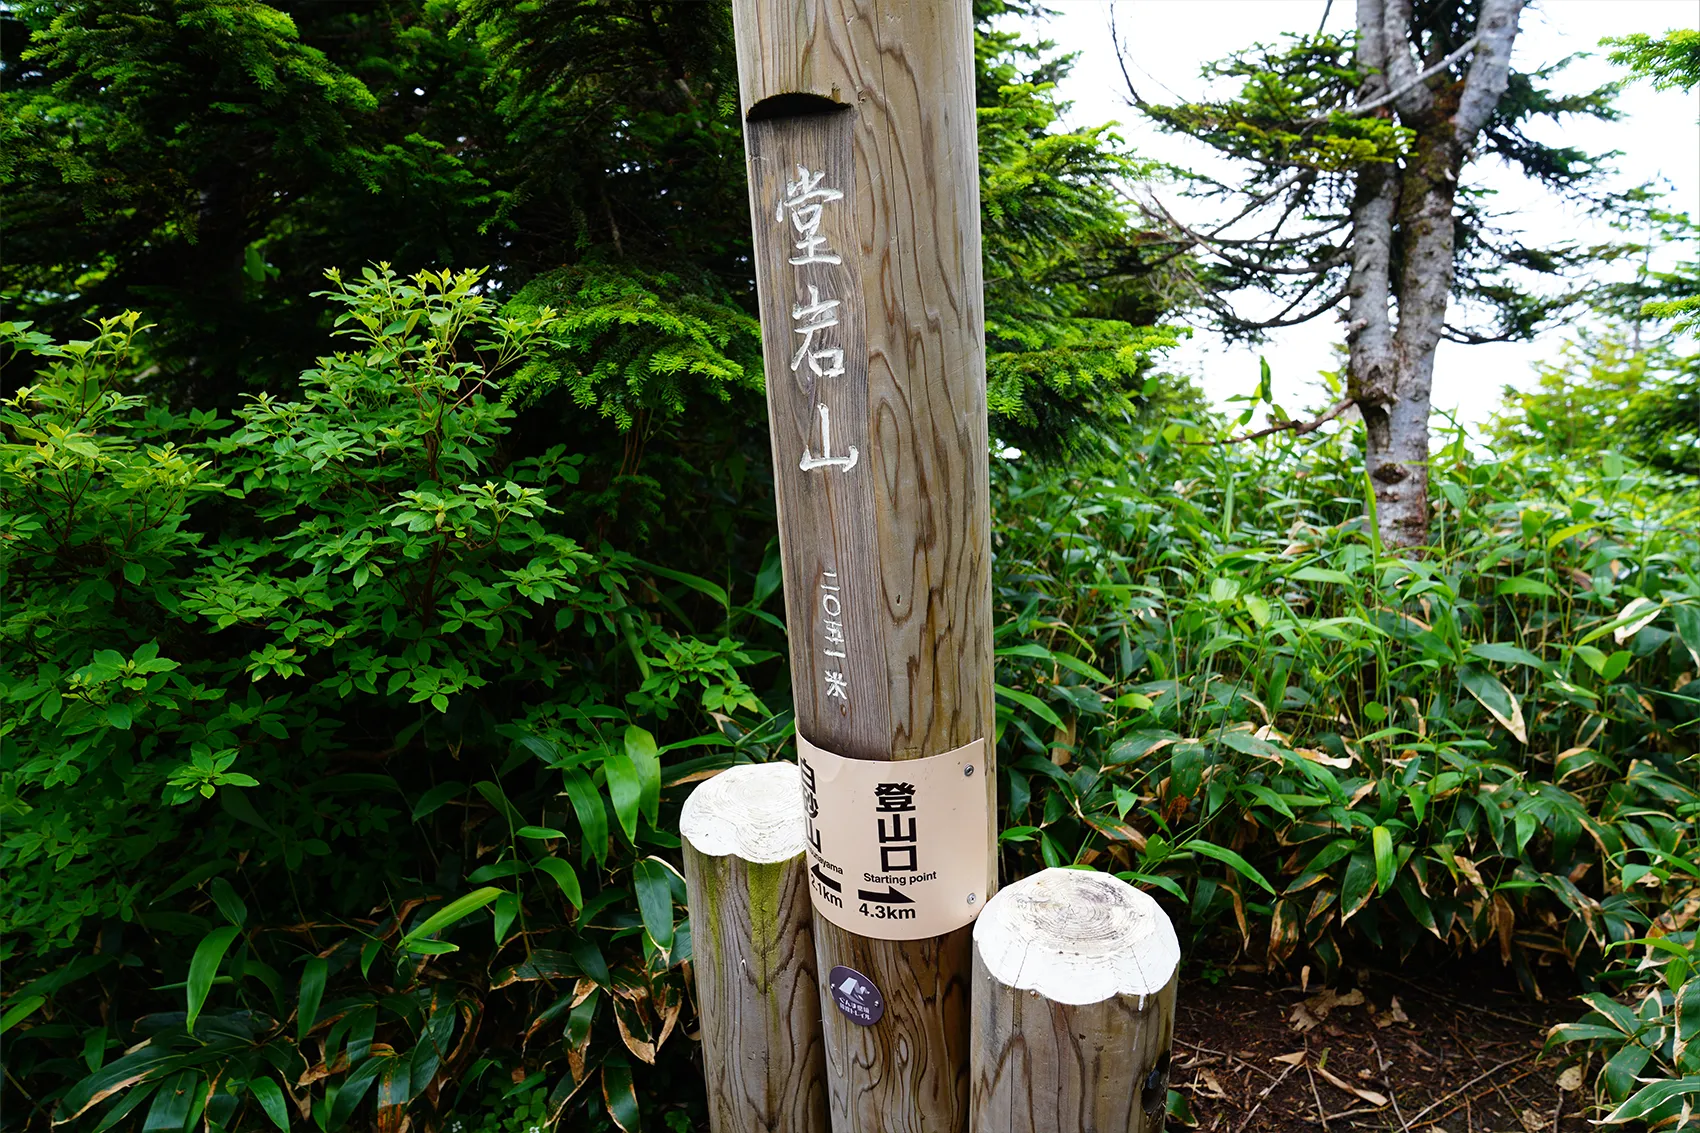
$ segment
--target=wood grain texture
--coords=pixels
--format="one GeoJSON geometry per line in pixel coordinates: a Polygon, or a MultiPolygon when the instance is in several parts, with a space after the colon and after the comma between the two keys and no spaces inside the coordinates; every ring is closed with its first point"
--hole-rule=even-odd
{"type": "Polygon", "coordinates": [[[1179,954],[1172,927],[1153,900],[1112,876],[1051,868],[1002,890],[975,925],[972,1004],[972,1127],[975,1133],[1160,1133],[1164,1126],[1179,954]]]}
{"type": "MultiPolygon", "coordinates": [[[[995,734],[992,677],[988,446],[971,11],[968,0],[733,0],[740,78],[746,142],[797,726],[814,744],[854,759],[907,759],[939,754],[995,734]],[[798,231],[781,205],[801,166],[844,195],[821,212],[819,233],[842,263],[796,263],[798,231]],[[838,299],[838,324],[812,341],[844,352],[844,373],[825,377],[795,357],[803,338],[796,312],[816,297],[838,299]],[[820,405],[828,406],[832,456],[858,455],[854,467],[800,469],[800,457],[821,453],[820,405]]],[[[889,1005],[883,1021],[868,1029],[848,1023],[822,988],[833,1127],[838,1133],[966,1129],[970,934],[967,928],[933,940],[893,942],[860,939],[821,920],[815,931],[821,973],[843,963],[873,977],[889,1005]]],[[[987,766],[988,827],[995,813],[996,767],[987,766]]]]}
{"type": "Polygon", "coordinates": [[[699,786],[687,802],[681,824],[684,863],[693,936],[693,967],[712,1133],[824,1133],[829,1128],[818,987],[802,833],[802,804],[794,764],[733,768],[699,786]]]}

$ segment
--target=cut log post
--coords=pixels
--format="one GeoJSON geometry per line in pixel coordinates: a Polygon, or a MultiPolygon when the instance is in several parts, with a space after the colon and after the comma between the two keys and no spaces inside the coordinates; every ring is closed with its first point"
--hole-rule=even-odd
{"type": "Polygon", "coordinates": [[[820,993],[835,1133],[963,1133],[968,1117],[970,922],[995,886],[995,771],[987,417],[972,12],[969,0],[733,0],[733,13],[745,134],[797,732],[832,761],[882,761],[885,782],[870,785],[838,766],[840,786],[809,796],[819,813],[810,831],[819,973],[846,970],[820,993]],[[953,783],[886,762],[960,756],[953,783]],[[914,808],[871,792],[916,788],[914,808]]]}
{"type": "Polygon", "coordinates": [[[1178,942],[1168,917],[1150,896],[1109,875],[1052,867],[1001,890],[981,915],[974,929],[972,1080],[974,1133],[1158,1133],[1164,1128],[1179,955],[1178,942]]]}
{"type": "Polygon", "coordinates": [[[696,787],[683,806],[681,830],[693,946],[693,962],[712,1133],[824,1133],[828,1128],[818,986],[804,850],[805,825],[798,769],[792,763],[735,766],[696,787]]]}

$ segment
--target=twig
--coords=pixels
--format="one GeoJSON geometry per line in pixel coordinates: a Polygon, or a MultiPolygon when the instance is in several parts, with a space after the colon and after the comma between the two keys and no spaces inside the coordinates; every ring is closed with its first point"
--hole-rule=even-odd
{"type": "Polygon", "coordinates": [[[1276,1080],[1274,1075],[1263,1069],[1230,1052],[1221,1051],[1177,1039],[1174,1044],[1186,1047],[1199,1053],[1215,1055],[1222,1057],[1243,1066],[1272,1080],[1276,1080]]]}
{"type": "Polygon", "coordinates": [[[1265,1088],[1260,1094],[1257,1102],[1241,1121],[1233,1133],[1242,1133],[1266,1100],[1293,1070],[1297,1064],[1289,1063],[1286,1068],[1274,1081],[1270,1086],[1265,1088]]]}
{"type": "MultiPolygon", "coordinates": [[[[1502,1102],[1506,1105],[1510,1115],[1514,1118],[1518,1115],[1519,1109],[1499,1083],[1492,1083],[1494,1090],[1499,1096],[1502,1102]]],[[[1479,1067],[1483,1065],[1473,1046],[1465,1043],[1460,1038],[1459,1043],[1460,1048],[1468,1051],[1472,1059],[1479,1067]]],[[[1458,1038],[1456,1030],[1456,1023],[1454,1023],[1454,1037],[1458,1038]]]]}
{"type": "Polygon", "coordinates": [[[1473,1015],[1486,1015],[1524,1027],[1539,1026],[1538,1022],[1525,1017],[1517,1017],[1472,1003],[1467,1003],[1450,996],[1432,990],[1425,985],[1401,976],[1395,973],[1387,972],[1384,976],[1423,992],[1426,998],[1438,999],[1466,1009],[1473,1015]]]}
{"type": "Polygon", "coordinates": [[[1392,1078],[1388,1073],[1388,1065],[1379,1048],[1378,1042],[1372,1033],[1370,1037],[1383,1083],[1387,1086],[1395,1113],[1400,1123],[1402,1133],[1410,1133],[1410,1127],[1403,1117],[1392,1078]]]}
{"type": "Polygon", "coordinates": [[[1410,1121],[1415,1122],[1420,1121],[1422,1117],[1442,1104],[1452,1099],[1493,1074],[1520,1061],[1517,1057],[1501,1063],[1489,1070],[1482,1073],[1413,1115],[1410,1121]]]}
{"type": "MultiPolygon", "coordinates": [[[[1471,1102],[1471,1098],[1466,1098],[1464,1102],[1454,1106],[1445,1112],[1432,1119],[1432,1123],[1437,1124],[1453,1114],[1460,1108],[1467,1108],[1471,1102]]],[[[1506,1085],[1513,1085],[1525,1078],[1537,1072],[1538,1067],[1527,1070],[1510,1080],[1506,1085]]]]}
{"type": "Polygon", "coordinates": [[[1326,1133],[1328,1126],[1328,1120],[1326,1111],[1321,1102],[1319,1094],[1315,1085],[1315,1078],[1308,1063],[1308,1047],[1304,1063],[1316,1106],[1318,1115],[1323,1129],[1326,1133]]]}
{"type": "Polygon", "coordinates": [[[1241,435],[1227,438],[1196,441],[1181,441],[1178,443],[1195,445],[1214,444],[1235,444],[1257,439],[1279,432],[1290,431],[1296,436],[1303,436],[1315,431],[1324,424],[1338,417],[1357,403],[1354,397],[1346,397],[1337,402],[1321,415],[1313,420],[1306,422],[1291,420],[1275,422],[1266,428],[1241,435]]]}

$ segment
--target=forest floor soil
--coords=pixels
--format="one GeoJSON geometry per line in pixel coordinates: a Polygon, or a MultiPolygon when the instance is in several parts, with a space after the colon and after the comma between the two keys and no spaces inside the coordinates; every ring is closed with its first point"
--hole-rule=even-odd
{"type": "Polygon", "coordinates": [[[1192,1129],[1201,1133],[1270,1133],[1382,1131],[1401,1133],[1580,1133],[1591,1128],[1586,1118],[1592,1069],[1562,1047],[1542,1058],[1542,1045],[1552,1024],[1577,1020],[1587,1009],[1574,997],[1550,995],[1534,1001],[1497,969],[1474,966],[1406,974],[1362,972],[1325,986],[1313,976],[1303,985],[1250,970],[1203,968],[1212,980],[1184,971],[1177,1006],[1171,1085],[1187,1097],[1195,1127],[1170,1119],[1169,1130],[1192,1129]]]}

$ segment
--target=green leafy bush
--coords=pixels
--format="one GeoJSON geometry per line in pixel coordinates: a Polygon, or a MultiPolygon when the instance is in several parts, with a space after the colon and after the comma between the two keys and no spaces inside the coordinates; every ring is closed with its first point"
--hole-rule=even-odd
{"type": "MultiPolygon", "coordinates": [[[[678,844],[662,801],[703,770],[768,755],[786,730],[740,674],[769,656],[732,636],[763,611],[736,606],[718,584],[638,559],[566,522],[560,508],[585,476],[585,455],[557,445],[520,458],[503,449],[515,414],[503,376],[541,362],[564,317],[545,305],[499,310],[474,272],[427,272],[406,280],[381,267],[330,286],[349,349],[320,360],[297,397],[253,396],[229,419],[163,410],[139,386],[135,316],[102,321],[90,341],[56,344],[20,325],[3,327],[8,342],[45,360],[37,381],[0,406],[0,702],[0,774],[9,1068],[57,1118],[105,1129],[128,1119],[155,1128],[294,1121],[334,1130],[362,1111],[394,1131],[411,1107],[476,1110],[486,1076],[516,1072],[554,1118],[571,1098],[623,1121],[636,1106],[631,1062],[652,1062],[678,1028],[690,934],[673,916],[684,887],[665,855],[678,844]],[[148,1004],[142,1013],[109,1010],[119,998],[148,1004]]],[[[679,407],[670,394],[641,408],[664,415],[679,407]]]]}
{"type": "MultiPolygon", "coordinates": [[[[1553,1027],[1548,1043],[1585,1043],[1605,1056],[1596,1085],[1604,1125],[1644,1122],[1652,1128],[1684,1127],[1700,1095],[1700,1046],[1693,1041],[1700,1028],[1700,976],[1695,975],[1694,930],[1668,931],[1674,919],[1665,916],[1654,922],[1659,935],[1620,942],[1645,949],[1645,957],[1635,968],[1612,973],[1633,981],[1630,1005],[1602,991],[1583,996],[1592,1009],[1580,1022],[1553,1027]]],[[[1675,858],[1674,863],[1691,881],[1696,872],[1693,861],[1675,858]]],[[[1670,880],[1669,872],[1658,865],[1642,867],[1650,874],[1670,880]]]]}
{"type": "Polygon", "coordinates": [[[1010,825],[1004,832],[1006,877],[1046,864],[1089,863],[1170,893],[1202,931],[1227,917],[1251,954],[1275,964],[1303,955],[1331,968],[1366,950],[1450,954],[1493,948],[1533,987],[1536,967],[1558,960],[1588,972],[1688,887],[1632,874],[1638,853],[1693,851],[1695,699],[1686,689],[1700,660],[1700,585],[1693,509],[1663,481],[1608,454],[1596,470],[1547,462],[1529,453],[1502,460],[1472,458],[1458,437],[1434,462],[1437,544],[1425,558],[1387,557],[1376,545],[1350,430],[1321,443],[1271,441],[1223,448],[1185,443],[1193,432],[1177,423],[1093,474],[1002,466],[997,577],[1010,825]]]}

